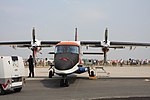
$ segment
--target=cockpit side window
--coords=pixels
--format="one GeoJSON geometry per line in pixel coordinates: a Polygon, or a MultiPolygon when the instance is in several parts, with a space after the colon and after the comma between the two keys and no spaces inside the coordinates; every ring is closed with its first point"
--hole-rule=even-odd
{"type": "Polygon", "coordinates": [[[79,46],[74,46],[70,45],[72,46],[68,45],[58,45],[60,46],[56,46],[55,53],[70,53],[68,52],[73,53],[79,54],[79,46]]]}
{"type": "Polygon", "coordinates": [[[64,47],[62,46],[57,46],[56,48],[56,52],[54,53],[63,53],[64,49],[63,51],[64,47]]]}

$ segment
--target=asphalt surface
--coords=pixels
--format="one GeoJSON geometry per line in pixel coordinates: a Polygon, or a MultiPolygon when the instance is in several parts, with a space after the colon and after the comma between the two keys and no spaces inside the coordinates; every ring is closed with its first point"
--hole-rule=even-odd
{"type": "Polygon", "coordinates": [[[79,75],[75,75],[69,76],[70,87],[61,87],[59,86],[59,82],[61,78],[57,76],[51,79],[47,78],[48,76],[48,68],[36,68],[35,73],[36,71],[36,77],[34,78],[28,78],[26,79],[26,83],[21,92],[16,93],[12,92],[10,92],[5,95],[0,95],[0,100],[150,100],[150,74],[147,72],[150,72],[150,67],[143,67],[139,68],[105,68],[110,72],[110,76],[105,73],[99,73],[103,76],[98,78],[100,79],[89,79],[87,75],[87,73],[79,75]],[[118,73],[117,69],[118,70],[120,71],[118,73]]]}
{"type": "Polygon", "coordinates": [[[26,85],[23,88],[21,92],[17,93],[15,93],[11,92],[5,95],[1,95],[0,98],[0,100],[100,100],[98,99],[105,100],[127,100],[125,99],[132,100],[150,100],[150,81],[146,81],[145,79],[110,79],[112,78],[106,79],[102,78],[104,79],[89,80],[88,78],[78,77],[71,76],[69,79],[70,83],[70,86],[68,87],[61,87],[59,86],[59,82],[60,78],[56,78],[58,77],[52,79],[44,78],[35,78],[32,80],[31,78],[26,81],[26,85]]]}

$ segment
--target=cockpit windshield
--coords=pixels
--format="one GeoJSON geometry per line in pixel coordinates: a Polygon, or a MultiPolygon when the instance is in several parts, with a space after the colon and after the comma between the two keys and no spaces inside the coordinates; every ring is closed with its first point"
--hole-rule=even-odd
{"type": "Polygon", "coordinates": [[[78,46],[66,45],[58,45],[60,46],[56,46],[55,53],[74,53],[79,54],[79,47],[78,46]]]}

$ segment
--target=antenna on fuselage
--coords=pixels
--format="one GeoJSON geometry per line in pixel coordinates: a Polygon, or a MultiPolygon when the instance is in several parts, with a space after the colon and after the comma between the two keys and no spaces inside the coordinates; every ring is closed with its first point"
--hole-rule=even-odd
{"type": "Polygon", "coordinates": [[[75,28],[75,41],[78,41],[77,37],[78,33],[77,32],[77,28],[75,28]]]}

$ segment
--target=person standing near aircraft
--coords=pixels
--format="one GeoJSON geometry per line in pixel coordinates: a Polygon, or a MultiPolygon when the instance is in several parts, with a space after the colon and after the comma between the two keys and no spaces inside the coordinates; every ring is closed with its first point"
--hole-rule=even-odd
{"type": "Polygon", "coordinates": [[[27,77],[31,77],[31,73],[33,78],[34,76],[34,69],[33,58],[31,54],[29,58],[27,61],[29,64],[29,76],[27,77]]]}

